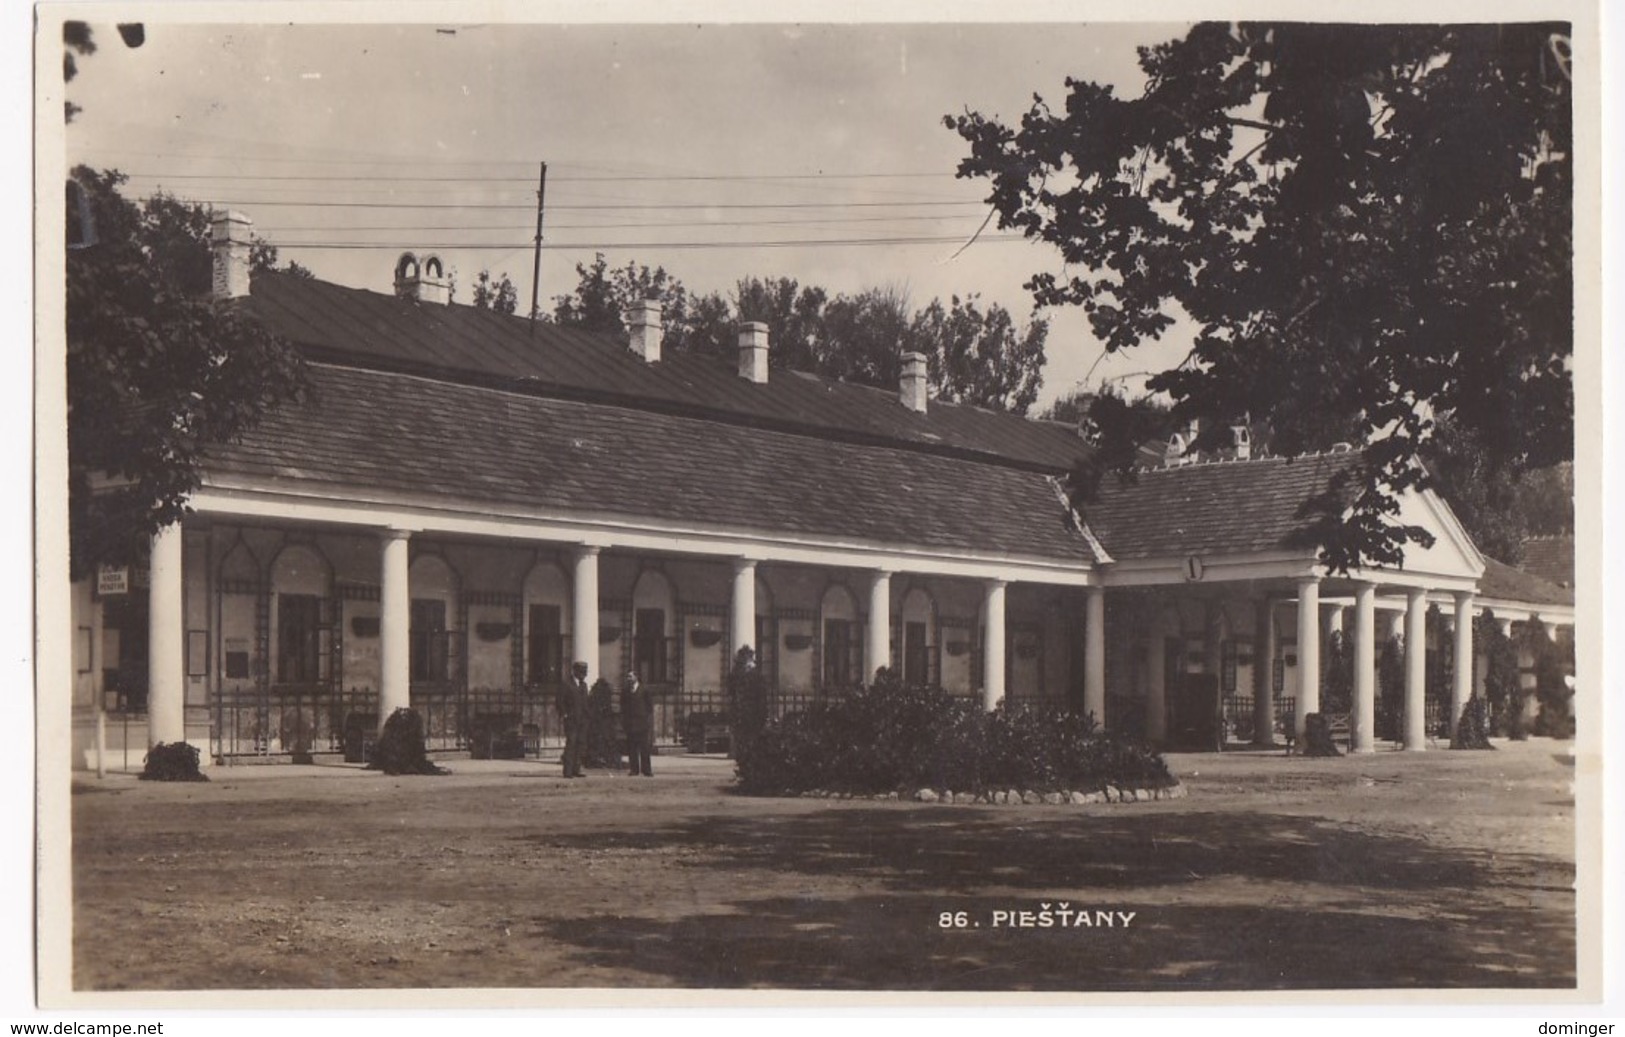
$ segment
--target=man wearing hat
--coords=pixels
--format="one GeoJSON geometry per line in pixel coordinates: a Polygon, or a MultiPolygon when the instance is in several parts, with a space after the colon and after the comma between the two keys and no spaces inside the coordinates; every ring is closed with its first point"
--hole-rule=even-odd
{"type": "Polygon", "coordinates": [[[562,759],[564,778],[585,777],[582,768],[582,757],[589,715],[589,690],[586,679],[589,671],[588,664],[578,660],[571,667],[571,679],[560,688],[556,700],[556,705],[562,719],[565,737],[565,745],[562,759]]]}

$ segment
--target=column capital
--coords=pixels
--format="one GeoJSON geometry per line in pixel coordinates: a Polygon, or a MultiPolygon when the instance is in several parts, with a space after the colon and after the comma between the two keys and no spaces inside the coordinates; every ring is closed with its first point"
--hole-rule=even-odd
{"type": "Polygon", "coordinates": [[[603,549],[601,545],[586,543],[576,544],[575,551],[578,558],[587,557],[593,557],[599,555],[603,549]]]}
{"type": "Polygon", "coordinates": [[[746,556],[736,556],[731,559],[732,568],[735,575],[738,575],[747,571],[754,571],[761,560],[757,558],[746,556]]]}
{"type": "Polygon", "coordinates": [[[991,591],[1004,589],[1009,585],[1009,581],[1005,579],[996,577],[984,578],[983,585],[985,590],[991,591]]]}
{"type": "Polygon", "coordinates": [[[1313,586],[1317,587],[1322,582],[1322,578],[1318,575],[1302,575],[1295,578],[1296,586],[1301,589],[1313,586]]]}
{"type": "Polygon", "coordinates": [[[1476,596],[1475,592],[1470,590],[1464,591],[1458,590],[1453,593],[1453,599],[1457,609],[1464,609],[1470,606],[1476,596]]]}
{"type": "Polygon", "coordinates": [[[401,541],[410,540],[414,531],[407,529],[392,527],[383,529],[379,534],[380,539],[386,542],[401,541]]]}

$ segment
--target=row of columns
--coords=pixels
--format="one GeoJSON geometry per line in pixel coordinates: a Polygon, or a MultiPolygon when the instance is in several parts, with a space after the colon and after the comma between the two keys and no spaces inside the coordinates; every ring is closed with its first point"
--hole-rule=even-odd
{"type": "MultiPolygon", "coordinates": [[[[185,669],[181,526],[174,523],[155,534],[151,545],[149,740],[153,743],[183,741],[185,669]]],[[[410,706],[410,531],[390,528],[381,535],[379,725],[397,709],[410,706]]],[[[573,641],[576,657],[588,661],[596,676],[599,617],[598,546],[578,547],[573,568],[573,641]]],[[[1005,697],[1006,580],[989,580],[985,585],[985,642],[984,705],[991,710],[1005,697]]],[[[1086,589],[1085,674],[1085,709],[1103,721],[1105,705],[1104,592],[1099,586],[1086,589]]],[[[864,645],[865,681],[890,661],[890,573],[882,570],[870,574],[868,619],[864,645]]],[[[756,641],[756,559],[740,558],[734,561],[730,616],[730,654],[756,641]]]]}
{"type": "MultiPolygon", "coordinates": [[[[1375,746],[1376,650],[1377,646],[1375,584],[1363,580],[1354,584],[1354,672],[1351,728],[1353,751],[1372,752],[1375,746]]],[[[1404,617],[1405,679],[1402,743],[1407,751],[1426,748],[1425,695],[1425,659],[1427,595],[1423,587],[1407,587],[1404,617]]],[[[1295,717],[1295,737],[1304,739],[1306,715],[1320,711],[1320,648],[1321,634],[1320,579],[1308,576],[1297,581],[1297,619],[1299,684],[1295,717]]],[[[1454,603],[1456,615],[1450,721],[1453,728],[1471,696],[1473,638],[1471,621],[1474,595],[1470,592],[1455,592],[1454,603]]],[[[1273,729],[1272,685],[1268,667],[1259,667],[1255,697],[1257,731],[1267,732],[1273,729]]],[[[1276,651],[1272,605],[1266,601],[1260,608],[1257,620],[1265,638],[1258,657],[1273,661],[1276,651]]]]}

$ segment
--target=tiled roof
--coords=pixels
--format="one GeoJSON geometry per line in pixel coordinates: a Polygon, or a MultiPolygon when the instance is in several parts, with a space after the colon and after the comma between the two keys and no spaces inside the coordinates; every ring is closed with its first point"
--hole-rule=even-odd
{"type": "Polygon", "coordinates": [[[1359,460],[1354,452],[1209,463],[1162,469],[1141,469],[1129,483],[1107,473],[1100,485],[1100,499],[1085,509],[1084,520],[1115,560],[1256,552],[1289,547],[1289,536],[1304,525],[1303,503],[1326,490],[1334,474],[1359,460]]]}
{"type": "Polygon", "coordinates": [[[1573,588],[1561,586],[1538,575],[1519,569],[1485,556],[1485,571],[1478,584],[1478,593],[1481,598],[1535,605],[1560,605],[1573,607],[1574,601],[1573,588]]]}
{"type": "Polygon", "coordinates": [[[1573,534],[1528,537],[1521,544],[1523,558],[1519,568],[1560,586],[1572,587],[1575,580],[1575,539],[1573,534]]]}
{"type": "Polygon", "coordinates": [[[846,438],[855,441],[904,443],[942,453],[988,457],[1063,473],[1086,448],[1072,427],[932,400],[924,415],[900,404],[896,392],[776,368],[765,385],[738,377],[737,366],[707,357],[667,357],[648,365],[616,341],[547,322],[538,322],[464,305],[421,304],[280,272],[255,274],[246,309],[313,357],[499,386],[521,385],[528,391],[846,438]]]}
{"type": "Polygon", "coordinates": [[[1069,527],[1053,485],[1043,473],[890,447],[841,442],[629,407],[521,394],[389,372],[311,363],[309,398],[276,409],[238,443],[212,449],[206,466],[216,481],[231,476],[364,493],[410,494],[461,505],[505,505],[584,517],[607,516],[674,522],[745,533],[847,538],[880,544],[1038,557],[1083,564],[1092,560],[1085,539],[1069,527]]]}

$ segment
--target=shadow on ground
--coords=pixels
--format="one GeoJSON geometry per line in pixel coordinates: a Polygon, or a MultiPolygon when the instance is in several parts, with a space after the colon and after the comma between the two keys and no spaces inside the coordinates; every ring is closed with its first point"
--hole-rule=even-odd
{"type": "MultiPolygon", "coordinates": [[[[680,986],[949,990],[1131,990],[1454,987],[1572,987],[1575,981],[1573,869],[1566,861],[1447,850],[1412,837],[1382,835],[1303,816],[1134,813],[1020,819],[991,810],[830,808],[771,820],[706,817],[616,835],[620,847],[721,857],[735,869],[772,871],[782,892],[786,877],[806,876],[808,897],[750,896],[747,880],[736,898],[675,919],[640,917],[533,918],[534,934],[574,946],[592,966],[640,972],[680,986]],[[994,912],[1058,906],[1063,897],[1071,907],[1137,912],[1127,928],[996,928],[994,912]],[[966,912],[966,927],[942,927],[943,912],[966,912]]],[[[542,847],[603,847],[600,834],[535,838],[542,847]]]]}

